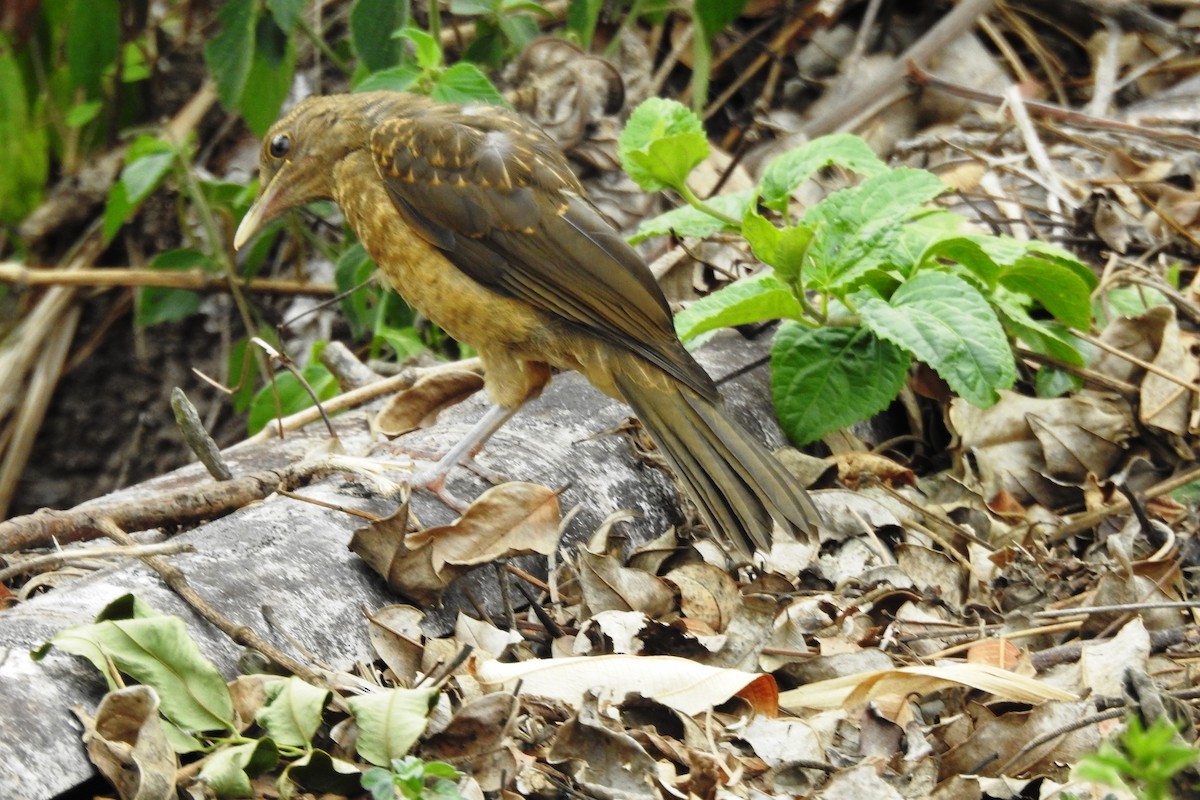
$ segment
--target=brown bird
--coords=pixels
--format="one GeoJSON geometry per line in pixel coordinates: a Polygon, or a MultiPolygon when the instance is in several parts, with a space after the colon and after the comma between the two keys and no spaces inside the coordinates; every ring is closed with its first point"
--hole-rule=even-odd
{"type": "MultiPolygon", "coordinates": [[[[481,420],[480,437],[490,435],[520,404],[538,395],[550,380],[552,368],[577,370],[605,394],[627,401],[663,452],[711,529],[729,539],[744,560],[771,544],[774,527],[813,545],[818,515],[806,493],[769,452],[724,413],[716,385],[676,338],[667,302],[646,264],[590,203],[558,146],[537,126],[500,107],[443,105],[409,93],[376,92],[306,99],[271,127],[262,145],[260,193],[235,234],[239,248],[269,220],[287,210],[321,199],[334,199],[373,260],[408,303],[461,342],[474,346],[485,368],[485,387],[499,411],[481,420]]],[[[463,446],[442,459],[448,470],[466,450],[463,446]]]]}

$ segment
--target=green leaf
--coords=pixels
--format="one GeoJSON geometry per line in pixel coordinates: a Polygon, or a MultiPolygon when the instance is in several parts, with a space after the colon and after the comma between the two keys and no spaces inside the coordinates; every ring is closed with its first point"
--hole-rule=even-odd
{"type": "Polygon", "coordinates": [[[425,728],[430,710],[436,702],[439,693],[437,689],[386,689],[350,698],[346,700],[359,729],[356,748],[359,755],[372,764],[385,767],[394,759],[403,757],[415,743],[425,728]]]}
{"type": "Polygon", "coordinates": [[[699,23],[704,36],[710,40],[717,36],[732,22],[739,16],[746,4],[746,0],[694,0],[694,17],[699,23]]]}
{"type": "MultiPolygon", "coordinates": [[[[135,313],[135,324],[142,327],[185,319],[198,311],[202,301],[201,294],[190,290],[159,287],[139,287],[136,294],[135,313]]],[[[199,269],[216,271],[220,266],[209,256],[199,251],[190,249],[182,249],[161,252],[149,264],[150,269],[181,271],[199,269]]]]}
{"type": "MultiPolygon", "coordinates": [[[[703,238],[719,231],[733,229],[729,225],[712,215],[690,206],[682,206],[641,223],[636,233],[628,239],[635,244],[653,236],[668,235],[703,238]]],[[[752,189],[714,196],[705,201],[707,205],[735,219],[742,219],[753,202],[757,193],[752,189]]]]}
{"type": "Polygon", "coordinates": [[[1003,329],[992,308],[977,290],[961,278],[939,272],[923,272],[900,287],[887,302],[863,292],[855,297],[864,324],[878,336],[899,346],[930,366],[961,396],[976,406],[988,407],[998,399],[997,390],[1010,387],[1016,379],[1015,361],[1003,329]]]}
{"type": "Polygon", "coordinates": [[[96,118],[103,106],[102,102],[97,100],[80,103],[72,107],[66,114],[65,121],[68,127],[73,128],[80,128],[92,121],[96,118]]]}
{"type": "Polygon", "coordinates": [[[208,42],[204,50],[205,60],[217,86],[218,94],[223,104],[229,109],[238,109],[249,76],[254,55],[258,9],[256,0],[230,0],[217,13],[222,29],[208,42]]]}
{"type": "MultiPolygon", "coordinates": [[[[293,373],[289,371],[278,373],[273,384],[269,383],[256,393],[251,403],[247,423],[249,435],[256,433],[277,416],[276,391],[278,395],[278,413],[285,417],[312,406],[313,402],[309,393],[293,373]]],[[[322,365],[314,360],[301,370],[301,374],[321,401],[337,395],[338,387],[335,377],[322,365]]]]}
{"type": "Polygon", "coordinates": [[[1087,345],[1071,335],[1061,323],[1033,319],[1015,295],[1002,289],[992,295],[991,302],[1006,329],[1012,337],[1021,341],[1032,351],[1077,366],[1087,365],[1088,359],[1082,348],[1087,345]]]}
{"type": "Polygon", "coordinates": [[[644,190],[655,191],[670,187],[678,189],[683,186],[690,171],[708,156],[709,147],[700,118],[680,103],[662,98],[652,97],[640,104],[633,112],[619,138],[619,151],[623,168],[644,190]]]}
{"type": "Polygon", "coordinates": [[[864,328],[840,327],[809,328],[794,322],[784,322],[776,333],[771,356],[771,382],[776,411],[783,429],[796,444],[804,444],[882,411],[894,400],[903,384],[910,364],[910,355],[888,342],[880,339],[864,328]]]}
{"type": "Polygon", "coordinates": [[[503,96],[482,71],[476,65],[466,62],[460,62],[448,68],[437,78],[430,94],[433,99],[445,102],[464,104],[479,102],[506,107],[510,106],[503,96]]]}
{"type": "Polygon", "coordinates": [[[499,11],[500,0],[450,0],[449,9],[452,14],[464,16],[494,15],[499,11]]]}
{"type": "Polygon", "coordinates": [[[292,32],[298,23],[308,0],[267,0],[267,6],[279,28],[286,32],[292,32]]]}
{"type": "Polygon", "coordinates": [[[16,58],[0,41],[0,140],[3,144],[0,148],[0,222],[16,224],[40,201],[49,170],[49,142],[47,136],[48,127],[37,120],[30,109],[30,96],[35,90],[27,92],[25,80],[16,58]]]}
{"type": "Polygon", "coordinates": [[[72,87],[82,88],[88,97],[95,98],[101,94],[102,80],[106,71],[115,63],[120,47],[120,6],[118,0],[86,0],[75,3],[67,34],[66,53],[72,87]]]}
{"type": "Polygon", "coordinates": [[[107,243],[133,215],[141,203],[160,186],[174,163],[175,155],[167,144],[152,137],[144,136],[134,141],[127,152],[127,161],[118,180],[111,189],[106,203],[102,226],[103,241],[107,243]]]}
{"type": "Polygon", "coordinates": [[[213,793],[220,797],[255,797],[250,778],[275,766],[279,760],[279,751],[269,737],[241,744],[223,747],[211,755],[205,762],[197,779],[207,784],[213,793]]]}
{"type": "Polygon", "coordinates": [[[593,38],[599,19],[599,15],[603,5],[603,0],[570,0],[567,12],[567,30],[576,37],[581,47],[585,52],[590,50],[593,38]]]}
{"type": "Polygon", "coordinates": [[[945,260],[960,264],[972,272],[984,284],[990,288],[994,288],[1001,269],[989,254],[974,238],[957,236],[937,241],[925,248],[919,261],[923,265],[933,265],[945,260]]]}
{"type": "Polygon", "coordinates": [[[889,263],[897,254],[895,248],[901,228],[927,202],[947,189],[935,175],[922,170],[904,168],[884,173],[867,179],[858,186],[834,192],[804,214],[803,223],[816,231],[809,251],[811,263],[806,272],[806,286],[826,291],[845,287],[868,271],[889,263]]]}
{"type": "Polygon", "coordinates": [[[201,653],[189,634],[183,620],[176,616],[160,615],[153,617],[100,622],[64,629],[50,641],[53,645],[67,652],[87,658],[107,677],[107,660],[111,660],[118,670],[139,682],[153,687],[160,696],[162,714],[185,730],[206,731],[231,730],[233,714],[232,702],[224,680],[214,667],[201,653]]]}
{"type": "Polygon", "coordinates": [[[349,30],[354,52],[370,72],[377,72],[395,66],[400,58],[400,45],[393,36],[394,32],[408,25],[410,3],[406,0],[355,0],[349,15],[349,30]]]}
{"type": "Polygon", "coordinates": [[[266,688],[267,702],[256,714],[256,720],[267,732],[274,741],[281,745],[307,749],[311,746],[312,739],[321,723],[325,706],[331,693],[328,689],[318,688],[292,675],[289,679],[269,683],[266,688]]]}
{"type": "Polygon", "coordinates": [[[1033,255],[1021,258],[1000,273],[999,282],[1008,289],[1026,294],[1034,299],[1058,319],[1075,328],[1087,330],[1091,323],[1091,310],[1090,287],[1076,272],[1063,264],[1033,255]]]}
{"type": "Polygon", "coordinates": [[[694,302],[675,317],[676,330],[681,339],[688,340],[710,330],[777,319],[798,318],[802,315],[802,308],[791,290],[771,272],[762,272],[730,284],[694,302]]]}
{"type": "Polygon", "coordinates": [[[1157,289],[1139,284],[1120,286],[1107,290],[1097,302],[1095,316],[1106,322],[1111,321],[1110,314],[1117,316],[1137,317],[1154,306],[1170,305],[1170,300],[1157,289]]]}
{"type": "Polygon", "coordinates": [[[263,136],[277,118],[283,103],[291,89],[295,69],[296,53],[291,40],[272,18],[265,16],[259,20],[256,36],[256,45],[245,88],[236,106],[253,133],[259,137],[263,136]]]}
{"type": "Polygon", "coordinates": [[[888,168],[863,139],[851,134],[842,133],[824,136],[810,141],[771,160],[764,169],[761,184],[761,193],[766,206],[785,213],[792,192],[823,168],[836,165],[868,178],[888,172],[888,168]]]}
{"type": "Polygon", "coordinates": [[[765,263],[775,267],[782,280],[794,284],[800,276],[813,234],[812,229],[805,226],[793,226],[777,227],[750,206],[743,220],[742,232],[757,257],[765,263]]]}
{"type": "Polygon", "coordinates": [[[406,39],[414,44],[416,64],[423,70],[428,70],[438,67],[442,64],[442,52],[440,44],[432,35],[418,28],[409,26],[396,31],[393,37],[406,39]]]}
{"type": "Polygon", "coordinates": [[[367,76],[354,87],[354,92],[362,92],[382,90],[401,91],[409,91],[425,73],[419,68],[412,65],[402,65],[379,71],[367,76]]]}

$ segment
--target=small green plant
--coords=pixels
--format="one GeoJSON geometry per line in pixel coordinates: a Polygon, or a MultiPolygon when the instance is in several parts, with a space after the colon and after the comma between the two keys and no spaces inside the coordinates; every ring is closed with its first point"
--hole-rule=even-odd
{"type": "MultiPolygon", "coordinates": [[[[254,716],[255,727],[241,730],[235,721],[233,698],[222,675],[201,653],[180,617],[161,614],[129,594],[106,606],[94,623],[66,628],[33,655],[41,659],[51,646],[88,659],[115,690],[132,680],[154,689],[159,699],[160,721],[167,740],[177,753],[202,755],[205,760],[198,777],[219,797],[253,797],[252,777],[283,765],[276,785],[282,796],[293,796],[298,786],[317,791],[351,796],[367,785],[360,765],[330,755],[314,745],[333,693],[295,677],[270,680],[265,686],[266,700],[254,716]]],[[[357,727],[356,753],[367,762],[377,766],[398,764],[424,731],[429,713],[439,694],[436,688],[387,689],[345,699],[357,727]]],[[[420,774],[441,777],[445,771],[439,766],[420,774]]],[[[425,797],[449,798],[457,795],[426,793],[425,797]]]]}
{"type": "Polygon", "coordinates": [[[1140,800],[1170,800],[1175,796],[1170,785],[1180,773],[1200,760],[1200,748],[1182,743],[1178,738],[1178,729],[1167,719],[1158,719],[1147,730],[1136,715],[1130,715],[1126,728],[1115,743],[1106,741],[1097,753],[1086,755],[1073,770],[1075,777],[1131,792],[1140,800]]]}
{"type": "Polygon", "coordinates": [[[1097,281],[1090,269],[1065,251],[1051,245],[963,231],[964,218],[928,204],[947,189],[932,173],[916,169],[889,169],[859,137],[838,134],[817,139],[771,160],[755,188],[701,201],[686,184],[691,170],[708,156],[709,147],[699,118],[677,102],[652,97],[634,111],[619,141],[624,169],[646,190],[673,189],[688,204],[642,224],[633,241],[657,235],[705,236],[722,230],[739,232],[769,269],[705,296],[676,318],[677,331],[686,340],[719,328],[782,318],[771,355],[773,395],[780,421],[793,440],[802,444],[883,410],[896,396],[914,359],[930,365],[958,395],[978,406],[990,406],[1017,379],[1013,343],[1075,365],[1084,360],[1067,328],[1088,328],[1091,320],[1090,294],[1097,281]],[[833,165],[860,177],[859,183],[833,193],[793,220],[791,193],[819,171],[833,165]]]}
{"type": "Polygon", "coordinates": [[[451,765],[438,761],[425,762],[413,756],[392,760],[390,769],[375,767],[367,770],[362,779],[363,787],[369,791],[375,800],[461,800],[462,796],[458,791],[456,782],[461,774],[451,765]]]}
{"type": "Polygon", "coordinates": [[[384,89],[399,91],[412,91],[428,95],[439,101],[457,103],[482,102],[500,105],[508,105],[501,94],[477,65],[464,61],[445,67],[442,47],[435,36],[418,28],[406,27],[394,33],[395,37],[407,40],[412,43],[415,53],[413,61],[373,73],[356,85],[355,91],[366,91],[384,89]]]}

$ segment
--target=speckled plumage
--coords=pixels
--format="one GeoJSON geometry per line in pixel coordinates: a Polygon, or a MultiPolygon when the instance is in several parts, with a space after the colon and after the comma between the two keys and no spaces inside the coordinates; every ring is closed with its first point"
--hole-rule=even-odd
{"type": "Polygon", "coordinates": [[[541,130],[506,110],[488,106],[452,106],[404,93],[378,92],[307,99],[274,125],[264,141],[260,196],[237,232],[239,246],[267,220],[285,210],[318,199],[333,199],[389,281],[407,301],[454,337],[476,348],[485,366],[485,385],[494,402],[510,408],[540,393],[554,368],[579,370],[602,391],[629,402],[667,456],[710,526],[727,537],[748,560],[755,547],[769,546],[775,526],[812,542],[816,513],[806,495],[773,457],[724,414],[715,385],[675,337],[669,309],[647,266],[589,203],[561,151],[541,130]]]}

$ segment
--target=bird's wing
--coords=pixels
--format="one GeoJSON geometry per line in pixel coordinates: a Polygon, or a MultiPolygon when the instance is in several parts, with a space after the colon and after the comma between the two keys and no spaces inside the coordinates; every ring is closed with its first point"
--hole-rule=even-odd
{"type": "Polygon", "coordinates": [[[582,188],[555,144],[542,131],[501,108],[434,105],[390,115],[372,130],[370,143],[376,166],[399,212],[408,224],[464,272],[482,284],[574,324],[611,343],[641,355],[706,397],[716,395],[710,379],[678,343],[666,301],[644,262],[582,195],[582,188]]]}

